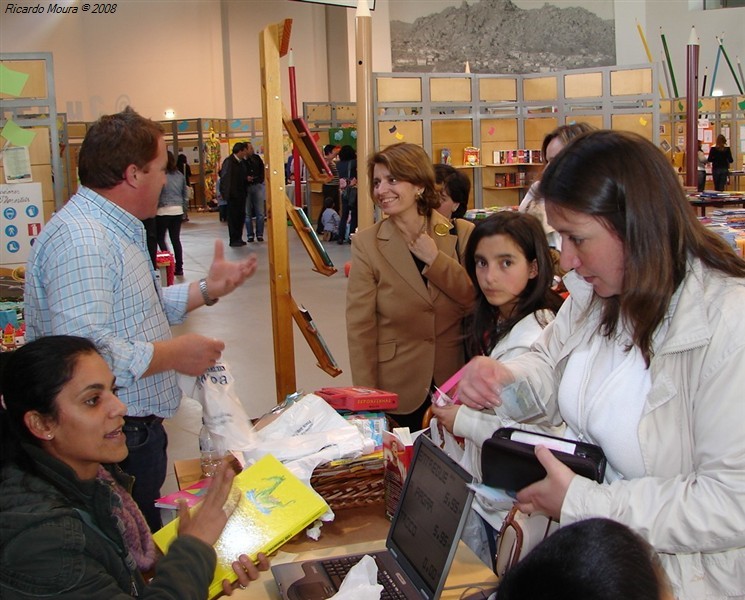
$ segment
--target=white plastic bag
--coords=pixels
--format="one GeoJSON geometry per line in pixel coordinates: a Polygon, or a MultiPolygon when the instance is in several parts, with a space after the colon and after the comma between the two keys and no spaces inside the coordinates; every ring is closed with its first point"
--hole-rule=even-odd
{"type": "Polygon", "coordinates": [[[290,461],[310,456],[323,450],[326,460],[357,456],[369,450],[372,441],[364,437],[357,428],[342,417],[321,398],[314,394],[308,394],[278,414],[273,414],[257,423],[254,445],[249,449],[244,449],[244,457],[251,462],[257,460],[266,454],[272,454],[281,461],[290,461]]]}
{"type": "Polygon", "coordinates": [[[234,379],[231,374],[228,365],[223,361],[218,361],[214,366],[210,368],[202,375],[193,380],[190,389],[188,385],[185,386],[186,378],[181,379],[180,383],[184,393],[198,401],[203,406],[203,418],[205,424],[220,446],[225,450],[243,451],[254,447],[256,437],[253,426],[240,401],[234,390],[234,379]]]}

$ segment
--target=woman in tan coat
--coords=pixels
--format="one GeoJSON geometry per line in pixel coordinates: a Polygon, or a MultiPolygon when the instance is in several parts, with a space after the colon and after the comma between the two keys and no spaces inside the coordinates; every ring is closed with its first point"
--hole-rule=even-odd
{"type": "Polygon", "coordinates": [[[387,218],[353,236],[352,263],[347,294],[347,329],[353,384],[396,392],[399,396],[399,407],[393,414],[397,422],[414,430],[420,429],[422,417],[429,403],[428,394],[432,384],[441,384],[464,364],[464,355],[461,322],[474,302],[474,290],[461,261],[473,225],[460,219],[457,228],[434,209],[439,205],[432,162],[422,148],[412,144],[402,143],[388,147],[372,156],[368,165],[371,196],[387,218]]]}

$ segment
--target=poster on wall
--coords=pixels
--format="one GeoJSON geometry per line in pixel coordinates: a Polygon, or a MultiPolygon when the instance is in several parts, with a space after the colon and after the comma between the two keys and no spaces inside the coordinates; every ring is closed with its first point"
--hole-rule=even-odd
{"type": "Polygon", "coordinates": [[[24,183],[32,181],[32,175],[29,148],[24,146],[18,147],[8,147],[3,150],[3,166],[6,183],[24,183]]]}
{"type": "Polygon", "coordinates": [[[43,224],[42,201],[42,183],[27,183],[25,184],[0,184],[0,231],[2,232],[0,246],[0,274],[4,275],[12,273],[26,264],[32,246],[39,234],[43,224]]]}

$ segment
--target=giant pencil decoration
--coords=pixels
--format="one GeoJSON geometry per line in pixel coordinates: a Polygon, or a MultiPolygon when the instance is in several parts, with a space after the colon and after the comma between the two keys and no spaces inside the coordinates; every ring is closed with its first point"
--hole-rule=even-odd
{"type": "Polygon", "coordinates": [[[745,76],[743,75],[743,71],[742,64],[741,64],[739,56],[738,57],[737,55],[736,60],[741,81],[742,81],[743,86],[745,86],[745,76]]]}
{"type": "MultiPolygon", "coordinates": [[[[291,117],[294,119],[298,118],[297,94],[296,89],[296,78],[293,52],[291,48],[288,53],[288,64],[289,86],[291,109],[291,117]]],[[[301,174],[300,155],[299,150],[296,145],[293,145],[293,169],[295,206],[303,206],[301,174]]]]}
{"type": "MultiPolygon", "coordinates": [[[[647,43],[647,41],[642,28],[638,21],[637,21],[636,25],[647,57],[650,64],[654,63],[651,52],[647,43]]],[[[664,90],[661,82],[658,82],[659,90],[660,94],[660,98],[665,98],[664,90]]]]}
{"type": "Polygon", "coordinates": [[[718,44],[717,53],[714,66],[710,88],[709,95],[713,96],[714,87],[718,70],[719,63],[722,51],[722,44],[718,44]]]}
{"type": "Polygon", "coordinates": [[[707,82],[708,72],[708,67],[705,67],[703,82],[701,88],[701,96],[705,96],[706,80],[707,82]]]}
{"type": "Polygon", "coordinates": [[[685,180],[687,186],[695,186],[697,182],[698,120],[698,83],[699,43],[694,27],[692,27],[687,47],[687,54],[686,71],[687,75],[686,98],[687,102],[686,115],[686,173],[685,180]]]}
{"type": "Polygon", "coordinates": [[[672,83],[673,87],[674,96],[679,98],[678,90],[673,67],[670,56],[668,47],[664,33],[662,33],[662,29],[660,27],[660,35],[669,70],[672,83]]]}
{"type": "Polygon", "coordinates": [[[718,37],[716,37],[719,48],[721,48],[722,55],[723,55],[732,74],[740,94],[744,93],[743,92],[743,88],[739,80],[732,64],[729,58],[723,45],[723,41],[718,37]]]}
{"type": "Polygon", "coordinates": [[[664,53],[661,62],[667,89],[668,94],[670,97],[674,97],[671,85],[670,79],[669,70],[664,58],[664,53]]]}

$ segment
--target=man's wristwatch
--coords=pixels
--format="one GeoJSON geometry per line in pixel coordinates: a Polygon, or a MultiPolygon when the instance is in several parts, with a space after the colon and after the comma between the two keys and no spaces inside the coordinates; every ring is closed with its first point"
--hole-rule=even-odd
{"type": "Polygon", "coordinates": [[[202,278],[199,282],[199,289],[203,298],[204,302],[206,306],[212,306],[218,302],[219,298],[211,298],[208,293],[207,287],[207,283],[206,278],[202,278]]]}

